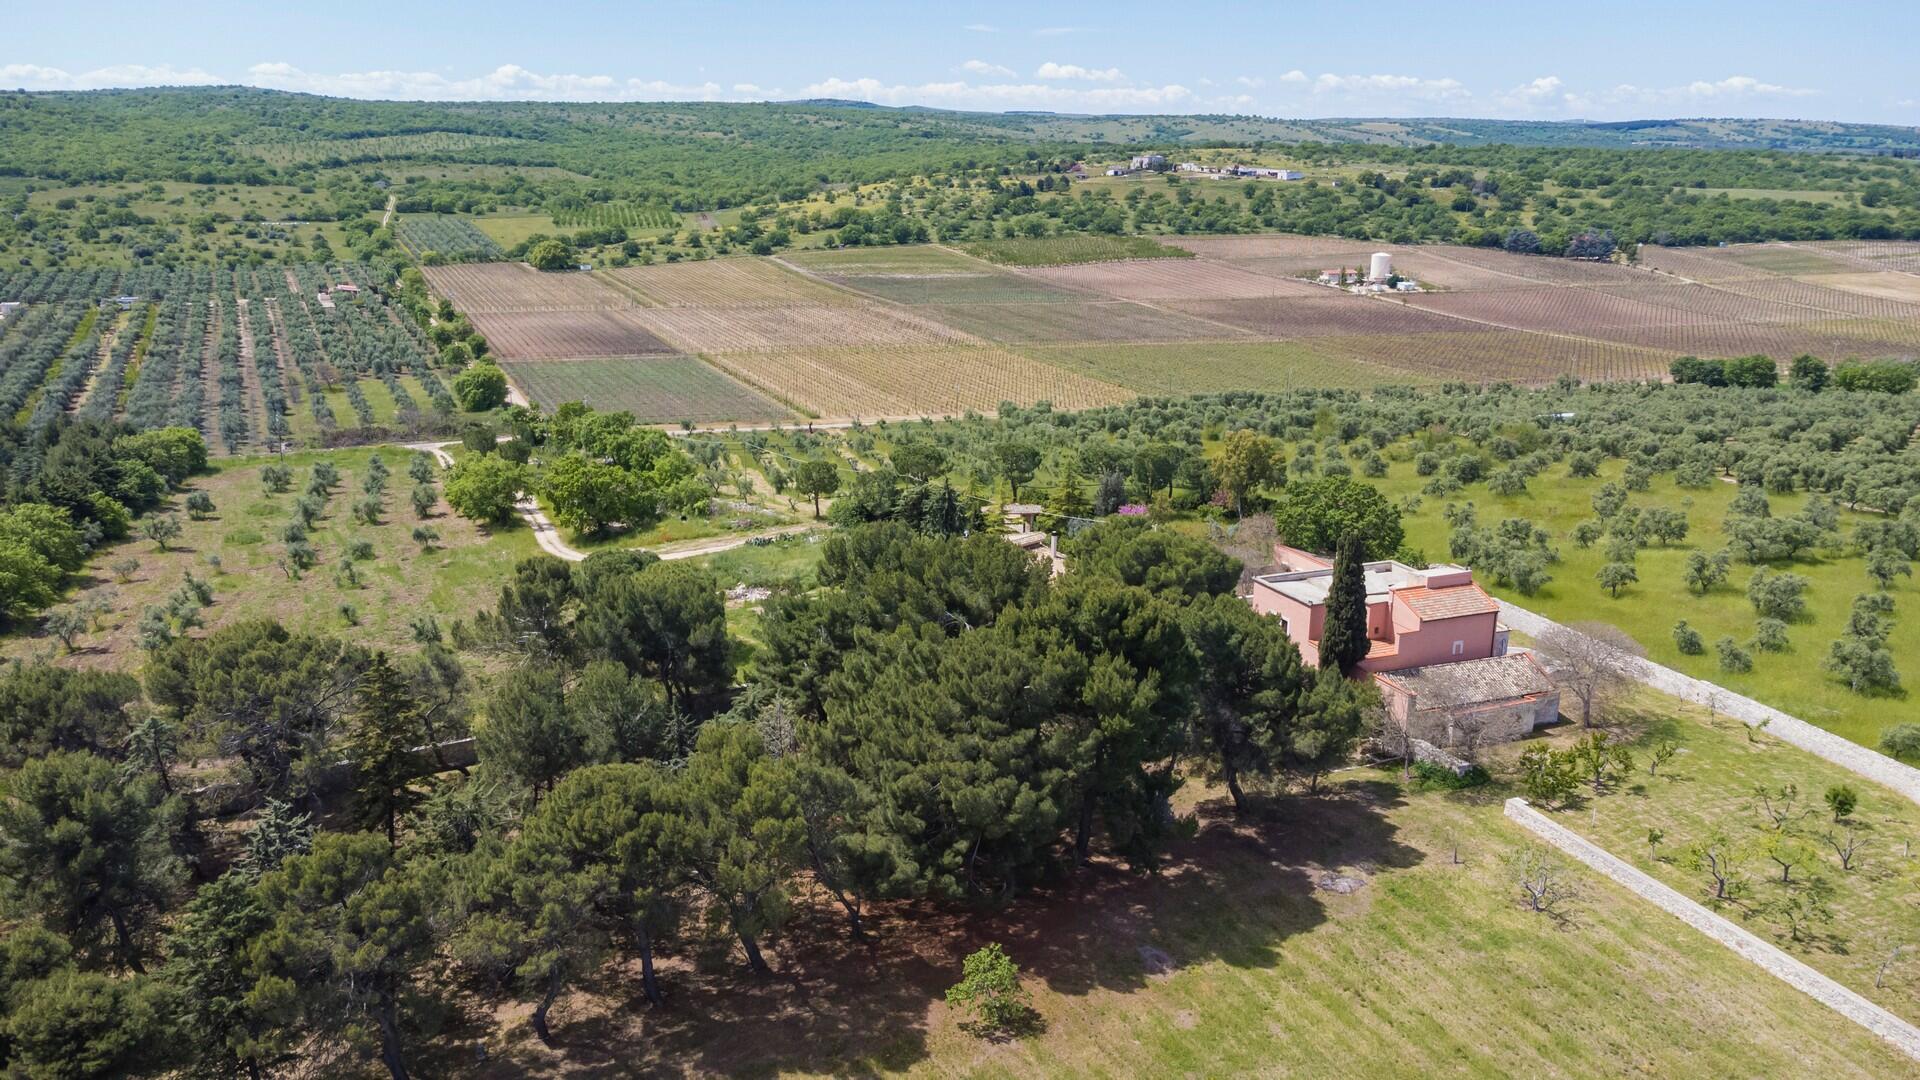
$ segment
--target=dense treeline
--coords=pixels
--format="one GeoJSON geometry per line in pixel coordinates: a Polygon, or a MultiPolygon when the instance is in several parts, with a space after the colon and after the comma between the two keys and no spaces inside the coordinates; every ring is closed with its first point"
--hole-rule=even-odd
{"type": "MultiPolygon", "coordinates": [[[[1485,143],[1505,127],[1480,125],[1460,144],[1401,146],[1345,141],[1340,124],[1314,126],[1329,142],[1288,144],[1285,155],[1314,167],[1374,166],[1351,183],[1255,184],[1229,198],[1210,185],[1155,191],[1127,201],[1062,199],[1060,170],[1076,159],[1107,160],[1137,148],[1182,153],[1181,125],[1142,127],[1139,145],[1102,143],[1085,126],[1006,116],[843,107],[829,104],[623,104],[362,102],[234,88],[193,88],[74,94],[0,94],[0,172],[56,183],[147,182],[292,186],[295,219],[342,222],[364,258],[391,251],[392,235],[372,222],[390,196],[404,213],[471,214],[513,208],[672,230],[672,212],[795,202],[815,192],[892,180],[911,191],[880,206],[840,206],[778,227],[788,232],[857,229],[850,242],[961,240],[1049,231],[1185,233],[1284,230],[1401,242],[1503,243],[1513,230],[1527,229],[1555,254],[1582,231],[1606,231],[1627,243],[1692,244],[1787,239],[1920,237],[1920,164],[1899,158],[1757,150],[1565,146],[1566,129],[1510,124],[1516,146],[1485,143]],[[412,162],[483,166],[442,179],[407,174],[412,162]]],[[[135,192],[34,207],[16,194],[0,224],[0,246],[15,243],[60,259],[71,246],[112,240],[139,261],[181,253],[227,220],[210,212],[191,215],[182,226],[156,223],[133,211],[135,192]]],[[[592,244],[627,242],[590,229],[592,244]]],[[[1276,148],[1254,141],[1253,155],[1276,148]]]]}
{"type": "Polygon", "coordinates": [[[701,923],[734,939],[748,972],[770,971],[762,945],[786,923],[803,878],[831,892],[858,938],[866,905],[887,898],[999,901],[1107,850],[1144,872],[1179,825],[1168,800],[1185,774],[1222,775],[1242,802],[1247,785],[1316,779],[1361,737],[1368,692],[1333,675],[1315,678],[1283,631],[1231,595],[1240,567],[1205,543],[1117,520],[1076,541],[1082,572],[1061,580],[994,535],[934,539],[888,523],[855,527],[829,540],[820,592],[784,597],[771,613],[758,681],[738,688],[718,584],[703,570],[630,551],[596,555],[575,568],[543,556],[517,565],[493,610],[455,628],[454,641],[503,665],[478,684],[431,628],[418,655],[395,657],[259,620],[153,643],[143,679],[33,665],[0,676],[8,770],[0,784],[0,895],[10,919],[3,1051],[17,1070],[43,1070],[90,1041],[89,1075],[193,1071],[254,1075],[353,1046],[374,1047],[393,1076],[404,1076],[421,1003],[452,988],[430,976],[444,965],[476,987],[527,1000],[543,1040],[552,1003],[616,954],[639,959],[643,994],[661,1000],[657,955],[693,946],[701,923]],[[236,759],[263,807],[237,853],[202,829],[184,763],[204,754],[236,759]],[[472,715],[480,766],[465,777],[416,750],[466,733],[472,715]],[[341,755],[353,763],[344,792],[328,777],[341,755]]]}
{"type": "MultiPolygon", "coordinates": [[[[1920,397],[1801,385],[1631,385],[1218,395],[1067,413],[1007,406],[1002,419],[866,427],[847,434],[847,449],[872,465],[839,501],[814,590],[776,592],[748,649],[732,638],[719,585],[706,570],[628,549],[572,565],[542,556],[515,565],[491,608],[446,628],[423,616],[405,656],[257,619],[146,637],[139,675],[20,665],[0,673],[0,896],[7,917],[0,1050],[23,1073],[89,1054],[86,1075],[190,1071],[254,1075],[364,1052],[401,1077],[412,1059],[440,1050],[421,1026],[448,996],[523,1000],[544,1040],[553,1004],[615,959],[637,961],[640,993],[657,1003],[673,984],[657,963],[728,941],[744,975],[766,971],[805,887],[817,887],[859,938],[873,904],[908,898],[950,905],[997,904],[1101,857],[1146,874],[1184,827],[1171,796],[1194,777],[1218,780],[1238,807],[1280,785],[1310,789],[1366,735],[1370,692],[1306,664],[1284,631],[1233,594],[1271,532],[1204,542],[1153,522],[1175,501],[1230,519],[1266,506],[1287,538],[1346,549],[1347,565],[1399,547],[1398,510],[1354,477],[1385,471],[1381,455],[1413,453],[1438,498],[1475,479],[1625,458],[1624,480],[1596,512],[1658,534],[1666,524],[1626,503],[1658,471],[1689,487],[1738,478],[1741,558],[1772,561],[1771,546],[1831,528],[1815,500],[1793,518],[1771,518],[1762,491],[1810,490],[1888,512],[1846,540],[1891,561],[1920,556],[1920,397]],[[966,490],[979,483],[1036,489],[1074,518],[1063,578],[979,526],[966,490]],[[197,787],[217,760],[258,806],[239,831],[208,828],[197,787]]],[[[522,436],[627,474],[614,489],[651,479],[673,489],[672,449],[620,419],[573,408],[550,420],[519,413],[509,442],[471,459],[519,469],[522,436]]],[[[1481,523],[1461,509],[1450,552],[1505,578],[1544,573],[1552,558],[1528,523],[1481,523]]],[[[1841,657],[1860,680],[1891,665],[1865,616],[1841,657]]],[[[704,461],[717,436],[690,445],[704,461]]]]}

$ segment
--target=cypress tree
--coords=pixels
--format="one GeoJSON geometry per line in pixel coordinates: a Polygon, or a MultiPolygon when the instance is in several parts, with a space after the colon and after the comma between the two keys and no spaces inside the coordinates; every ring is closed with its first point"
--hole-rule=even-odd
{"type": "Polygon", "coordinates": [[[392,666],[385,653],[376,653],[357,690],[357,708],[349,719],[349,755],[354,764],[356,809],[362,827],[383,829],[390,845],[397,842],[397,819],[423,797],[410,785],[418,770],[411,750],[425,740],[417,709],[399,673],[392,666]]]}
{"type": "Polygon", "coordinates": [[[1370,647],[1367,632],[1367,612],[1363,555],[1359,538],[1352,534],[1344,534],[1338,543],[1317,657],[1322,668],[1332,667],[1350,675],[1359,661],[1365,657],[1370,647]]]}

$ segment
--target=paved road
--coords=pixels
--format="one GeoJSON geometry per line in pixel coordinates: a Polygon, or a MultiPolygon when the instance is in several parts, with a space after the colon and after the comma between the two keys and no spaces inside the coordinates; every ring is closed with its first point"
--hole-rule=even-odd
{"type": "MultiPolygon", "coordinates": [[[[761,532],[735,535],[652,549],[664,561],[684,559],[721,552],[742,546],[755,539],[810,531],[818,527],[810,522],[761,532]]],[[[553,522],[539,508],[533,497],[524,494],[514,507],[530,528],[539,547],[551,555],[570,562],[579,562],[587,559],[587,554],[572,547],[562,540],[553,522]]],[[[454,459],[444,448],[453,442],[405,444],[407,448],[432,453],[443,467],[450,468],[454,459]]]]}

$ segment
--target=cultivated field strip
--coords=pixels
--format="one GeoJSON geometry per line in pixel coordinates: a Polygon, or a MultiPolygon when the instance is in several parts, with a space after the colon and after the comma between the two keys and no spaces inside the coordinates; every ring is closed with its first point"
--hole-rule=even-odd
{"type": "Polygon", "coordinates": [[[1398,301],[1417,309],[1521,329],[1578,334],[1602,334],[1616,328],[1661,325],[1695,325],[1711,322],[1710,317],[1678,308],[1621,297],[1594,289],[1549,287],[1515,290],[1414,294],[1398,301]]]}
{"type": "Polygon", "coordinates": [[[1200,341],[1175,348],[1132,344],[1032,346],[1021,351],[1054,366],[1121,386],[1144,395],[1208,394],[1241,390],[1278,391],[1326,387],[1364,389],[1387,385],[1421,385],[1444,381],[1433,373],[1400,370],[1321,348],[1313,341],[1242,341],[1200,341]]]}
{"type": "Polygon", "coordinates": [[[631,294],[641,304],[653,307],[777,307],[792,304],[851,304],[857,302],[843,292],[784,267],[775,261],[762,259],[724,259],[667,265],[620,268],[604,272],[611,283],[631,294]]]}
{"type": "Polygon", "coordinates": [[[1087,300],[1083,292],[1055,287],[1036,277],[1008,271],[988,270],[984,272],[946,272],[918,274],[823,274],[822,279],[878,299],[904,305],[989,303],[1004,304],[1031,303],[1072,303],[1087,300]]]}
{"type": "Polygon", "coordinates": [[[506,360],[556,359],[648,355],[667,355],[687,351],[668,344],[655,334],[640,316],[641,308],[618,309],[533,310],[476,312],[468,313],[475,327],[485,336],[494,353],[506,360]]]}
{"type": "Polygon", "coordinates": [[[1840,260],[1860,269],[1896,271],[1911,274],[1920,274],[1920,241],[1835,240],[1837,241],[1799,242],[1790,245],[1797,249],[1810,249],[1830,258],[1840,260]]]}
{"type": "Polygon", "coordinates": [[[672,356],[509,362],[502,364],[517,386],[535,402],[549,410],[569,401],[587,401],[599,410],[627,410],[643,423],[712,422],[731,420],[767,420],[792,418],[793,412],[695,357],[672,356]]]}
{"type": "Polygon", "coordinates": [[[1344,295],[1332,290],[1321,290],[1317,296],[1276,300],[1226,300],[1169,302],[1166,306],[1213,322],[1238,327],[1259,337],[1281,340],[1345,334],[1401,334],[1462,329],[1459,320],[1382,300],[1344,295]]]}
{"type": "Polygon", "coordinates": [[[1304,339],[1302,343],[1326,354],[1442,380],[1476,383],[1497,379],[1525,383],[1546,383],[1566,373],[1590,382],[1662,378],[1676,353],[1630,344],[1581,337],[1490,329],[1404,334],[1364,334],[1304,339]]]}
{"type": "Polygon", "coordinates": [[[1052,285],[1083,290],[1116,299],[1150,300],[1252,299],[1291,296],[1312,296],[1324,294],[1324,288],[1284,277],[1253,272],[1230,264],[1203,259],[1186,260],[1142,260],[1037,268],[1026,272],[1052,285]]]}
{"type": "Polygon", "coordinates": [[[651,332],[689,352],[734,351],[764,349],[857,346],[895,346],[952,343],[965,340],[964,332],[927,318],[915,318],[904,312],[876,305],[835,305],[798,303],[781,306],[648,308],[617,314],[645,325],[651,332]]]}
{"type": "Polygon", "coordinates": [[[927,304],[914,309],[982,339],[1010,344],[1088,342],[1153,342],[1172,343],[1244,336],[1233,327],[1130,301],[1067,303],[1019,303],[927,304]]]}
{"type": "Polygon", "coordinates": [[[977,344],[939,346],[800,349],[708,354],[707,359],[746,383],[819,417],[958,415],[968,410],[989,411],[1008,401],[1026,405],[1045,400],[1062,409],[1078,409],[1128,400],[1135,395],[1119,386],[1060,369],[1001,348],[977,344]]]}
{"type": "Polygon", "coordinates": [[[450,300],[462,313],[589,311],[638,307],[636,300],[581,273],[543,273],[521,263],[480,263],[423,268],[423,272],[434,291],[450,300]]]}

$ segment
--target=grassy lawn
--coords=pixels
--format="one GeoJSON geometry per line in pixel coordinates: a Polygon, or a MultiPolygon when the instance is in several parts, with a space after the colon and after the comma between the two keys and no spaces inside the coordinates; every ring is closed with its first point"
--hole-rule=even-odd
{"type": "MultiPolygon", "coordinates": [[[[1531,598],[1482,582],[1499,595],[1559,621],[1598,621],[1616,625],[1644,646],[1650,659],[1755,698],[1863,744],[1874,746],[1885,726],[1920,720],[1920,701],[1911,696],[1863,697],[1819,670],[1831,643],[1843,633],[1854,597],[1873,588],[1862,557],[1843,551],[1815,552],[1778,568],[1806,577],[1808,617],[1789,626],[1790,651],[1781,655],[1754,651],[1754,671],[1743,674],[1721,672],[1711,645],[1724,635],[1746,644],[1752,639],[1757,616],[1745,593],[1754,568],[1735,560],[1728,581],[1699,597],[1683,586],[1684,565],[1690,551],[1714,552],[1726,545],[1722,522],[1736,486],[1717,482],[1704,489],[1678,489],[1670,473],[1654,477],[1650,491],[1631,494],[1629,505],[1683,508],[1691,524],[1687,540],[1669,547],[1647,546],[1637,557],[1638,584],[1623,588],[1616,599],[1598,586],[1594,575],[1606,561],[1603,541],[1583,550],[1569,536],[1578,523],[1594,516],[1590,496],[1603,481],[1618,480],[1624,463],[1610,459],[1596,478],[1569,478],[1565,463],[1552,465],[1516,497],[1495,496],[1480,482],[1446,498],[1422,497],[1418,511],[1405,516],[1406,542],[1432,560],[1447,559],[1450,528],[1442,516],[1446,503],[1474,503],[1481,526],[1492,528],[1505,518],[1525,518],[1550,532],[1562,560],[1551,568],[1552,581],[1531,598]],[[1683,656],[1675,646],[1671,628],[1682,618],[1699,632],[1709,648],[1704,656],[1683,656]]],[[[1911,660],[1920,654],[1920,590],[1911,578],[1900,578],[1891,590],[1896,606],[1888,647],[1908,677],[1920,677],[1911,660]]],[[[1393,498],[1418,493],[1424,483],[1410,462],[1394,461],[1386,479],[1375,482],[1393,498]]],[[[1789,516],[1806,503],[1805,493],[1769,497],[1774,517],[1789,516]]],[[[1840,511],[1842,535],[1875,515],[1840,511]]]]}
{"type": "Polygon", "coordinates": [[[612,969],[595,988],[563,998],[553,1017],[560,1050],[543,1049],[526,1030],[523,1006],[474,1021],[503,1070],[548,1076],[600,1067],[755,1075],[1096,1076],[1158,1075],[1415,1076],[1916,1076],[1920,1071],[1877,1039],[1596,875],[1578,874],[1583,896],[1563,922],[1523,910],[1502,861],[1528,839],[1501,817],[1497,799],[1402,793],[1386,774],[1360,773],[1321,796],[1277,799],[1248,821],[1234,821],[1216,799],[1200,806],[1198,835],[1176,844],[1159,875],[1124,875],[1102,861],[994,910],[960,910],[931,904],[881,905],[871,914],[872,945],[850,946],[824,899],[808,898],[777,948],[778,979],[749,980],[717,943],[669,963],[662,977],[674,1004],[662,1013],[640,1008],[632,971],[612,969]],[[995,940],[1020,964],[1043,1030],[1016,1042],[981,1041],[939,997],[957,978],[963,955],[995,940]],[[1316,887],[1330,873],[1364,881],[1351,895],[1316,887]]]}
{"type": "MultiPolygon", "coordinates": [[[[427,552],[410,538],[418,522],[409,503],[408,451],[390,446],[381,451],[391,471],[381,524],[369,526],[351,520],[351,506],[361,498],[361,480],[373,449],[288,454],[296,482],[289,492],[268,496],[259,480],[263,457],[216,461],[214,472],[191,481],[186,489],[207,491],[217,509],[206,521],[193,521],[181,510],[184,494],[173,499],[185,533],[163,553],[151,541],[138,537],[105,547],[90,563],[70,599],[106,598],[111,608],[97,632],[83,636],[70,664],[130,668],[138,665],[137,624],[145,608],[165,601],[189,572],[213,585],[215,602],[200,613],[210,629],[245,618],[272,617],[292,628],[351,633],[355,641],[374,647],[410,648],[412,618],[435,614],[444,626],[494,602],[505,568],[537,550],[530,531],[517,523],[490,532],[454,515],[442,502],[429,521],[442,538],[427,552]],[[285,549],[278,537],[317,460],[333,460],[342,477],[308,540],[320,561],[297,580],[290,580],[276,564],[285,549]],[[354,563],[360,585],[348,585],[335,577],[349,543],[358,539],[373,543],[373,558],[354,563]],[[123,583],[110,568],[127,557],[139,564],[123,583]],[[351,628],[339,609],[343,603],[355,606],[360,622],[351,628]]],[[[23,657],[60,652],[57,641],[34,630],[0,637],[0,656],[23,657]]]]}
{"type": "MultiPolygon", "coordinates": [[[[1641,694],[1620,714],[1619,723],[1633,736],[1638,768],[1624,790],[1585,800],[1555,815],[1566,825],[1692,897],[1710,903],[1709,877],[1687,867],[1686,849],[1718,828],[1742,851],[1744,895],[1718,909],[1838,981],[1910,1021],[1920,1021],[1920,860],[1911,850],[1920,837],[1920,810],[1902,796],[1762,733],[1750,738],[1745,725],[1655,694],[1641,694]],[[1754,791],[1761,786],[1775,792],[1789,784],[1798,791],[1790,833],[1810,845],[1804,864],[1792,866],[1792,883],[1781,883],[1781,868],[1758,849],[1775,829],[1754,791]],[[1823,792],[1840,783],[1851,787],[1860,799],[1851,819],[1861,843],[1852,870],[1846,870],[1821,837],[1846,835],[1823,803],[1823,792]],[[1806,941],[1795,943],[1774,905],[1830,886],[1831,922],[1815,923],[1806,941]],[[1673,759],[1655,775],[1648,775],[1649,749],[1663,741],[1679,747],[1673,759]],[[1893,946],[1908,950],[1875,987],[1876,972],[1893,946]],[[1649,828],[1665,833],[1657,848],[1648,845],[1649,828]]],[[[1565,730],[1555,737],[1565,741],[1579,733],[1565,730]]]]}
{"type": "Polygon", "coordinates": [[[529,239],[535,234],[558,235],[569,231],[556,226],[551,217],[543,213],[502,213],[475,217],[471,219],[474,225],[504,249],[511,248],[529,239]]]}

